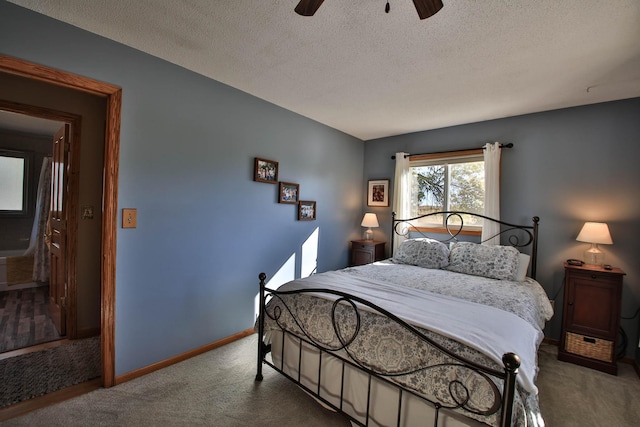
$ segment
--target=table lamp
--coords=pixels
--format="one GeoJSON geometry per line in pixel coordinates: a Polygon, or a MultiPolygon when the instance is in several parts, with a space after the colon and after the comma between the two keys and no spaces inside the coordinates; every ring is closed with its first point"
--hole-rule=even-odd
{"type": "Polygon", "coordinates": [[[363,227],[368,227],[365,233],[365,240],[373,240],[373,233],[372,228],[380,227],[375,213],[365,213],[361,225],[363,227]]]}
{"type": "Polygon", "coordinates": [[[613,244],[607,223],[591,222],[586,222],[580,232],[576,239],[578,241],[591,243],[591,247],[584,252],[584,260],[586,264],[599,265],[604,265],[604,253],[598,246],[598,244],[613,244]]]}

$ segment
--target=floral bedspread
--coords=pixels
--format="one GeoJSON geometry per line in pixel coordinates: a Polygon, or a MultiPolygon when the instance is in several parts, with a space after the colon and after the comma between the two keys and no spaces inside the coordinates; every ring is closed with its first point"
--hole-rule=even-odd
{"type": "MultiPolygon", "coordinates": [[[[492,407],[494,400],[494,384],[502,391],[502,381],[490,375],[490,381],[466,368],[460,367],[452,357],[432,346],[425,346],[423,341],[388,318],[371,312],[361,311],[359,330],[356,334],[357,322],[352,306],[340,304],[332,315],[333,301],[308,294],[295,294],[272,299],[267,308],[268,316],[265,323],[265,331],[278,330],[279,326],[298,334],[303,334],[326,349],[342,349],[341,341],[334,331],[334,323],[343,342],[348,342],[347,348],[340,350],[361,365],[377,372],[393,374],[392,380],[447,406],[455,407],[466,395],[466,390],[471,390],[466,406],[455,410],[469,417],[491,425],[499,425],[499,411],[488,415],[476,414],[492,407]],[[456,385],[452,389],[451,384],[465,384],[461,389],[456,385]],[[277,324],[272,318],[278,317],[277,324]]],[[[438,269],[430,269],[384,261],[378,263],[341,270],[341,274],[357,276],[427,291],[486,305],[513,313],[541,331],[545,322],[553,315],[552,308],[541,286],[536,281],[514,282],[482,278],[438,269]]],[[[544,426],[539,409],[537,395],[528,392],[518,384],[512,421],[513,426],[544,426]]],[[[447,337],[422,329],[426,336],[454,353],[480,365],[501,371],[503,366],[478,351],[447,337]]],[[[303,289],[305,279],[297,281],[303,289]]],[[[403,313],[393,313],[401,317],[403,313]]]]}
{"type": "Polygon", "coordinates": [[[391,260],[386,260],[381,262],[340,270],[346,273],[389,282],[419,289],[427,290],[438,294],[450,296],[477,303],[490,306],[510,312],[522,318],[542,330],[546,321],[550,320],[553,315],[553,308],[542,286],[533,279],[528,278],[523,282],[508,281],[458,273],[442,269],[425,269],[421,267],[403,264],[396,264],[391,260]]]}

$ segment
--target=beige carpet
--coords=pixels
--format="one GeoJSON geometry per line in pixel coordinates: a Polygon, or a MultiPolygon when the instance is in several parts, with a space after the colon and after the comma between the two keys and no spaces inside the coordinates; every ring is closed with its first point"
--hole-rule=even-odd
{"type": "MultiPolygon", "coordinates": [[[[186,361],[109,389],[101,389],[82,396],[5,422],[2,426],[242,426],[349,426],[348,422],[339,415],[324,409],[294,385],[268,367],[264,368],[265,379],[260,383],[254,382],[256,363],[255,358],[256,334],[186,361]]],[[[544,345],[540,353],[541,372],[538,383],[541,395],[541,408],[548,426],[637,426],[640,419],[640,381],[630,365],[621,364],[619,377],[558,361],[555,356],[556,347],[544,345]]]]}
{"type": "Polygon", "coordinates": [[[542,345],[539,352],[539,361],[540,371],[537,382],[539,390],[541,411],[548,426],[577,427],[613,427],[640,426],[640,381],[632,365],[625,363],[618,363],[618,375],[615,376],[573,364],[557,361],[557,346],[542,345]]]}
{"type": "Polygon", "coordinates": [[[268,367],[264,368],[264,378],[262,382],[255,382],[256,368],[257,334],[161,370],[108,389],[100,389],[79,397],[2,423],[2,427],[9,426],[83,426],[219,426],[223,427],[258,426],[308,426],[317,427],[350,425],[342,416],[324,409],[289,381],[268,367]]]}

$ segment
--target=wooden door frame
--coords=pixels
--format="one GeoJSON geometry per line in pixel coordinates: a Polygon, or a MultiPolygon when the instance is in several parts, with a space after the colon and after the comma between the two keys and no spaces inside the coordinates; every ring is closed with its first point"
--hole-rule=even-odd
{"type": "MultiPolygon", "coordinates": [[[[102,221],[101,262],[101,339],[102,383],[103,387],[115,386],[115,296],[117,209],[117,200],[122,89],[113,85],[52,68],[0,54],[0,72],[11,74],[102,97],[106,99],[105,129],[102,200],[103,204],[102,221]]],[[[70,209],[70,214],[77,215],[77,209],[70,209]]]]}

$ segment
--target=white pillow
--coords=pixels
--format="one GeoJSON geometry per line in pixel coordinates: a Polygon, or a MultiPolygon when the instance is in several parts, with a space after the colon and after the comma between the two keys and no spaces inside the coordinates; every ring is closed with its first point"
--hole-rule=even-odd
{"type": "Polygon", "coordinates": [[[501,246],[485,245],[468,242],[456,242],[451,246],[448,270],[466,274],[474,275],[503,280],[515,280],[517,276],[519,261],[519,251],[515,248],[511,246],[501,246]]]}
{"type": "Polygon", "coordinates": [[[445,267],[449,264],[449,249],[446,244],[433,239],[425,238],[417,238],[415,239],[409,239],[402,242],[393,258],[397,262],[405,264],[414,265],[426,268],[437,269],[445,267]]]}
{"type": "Polygon", "coordinates": [[[518,267],[516,275],[515,280],[520,282],[525,281],[528,268],[530,260],[530,256],[523,253],[519,253],[518,267]]]}

